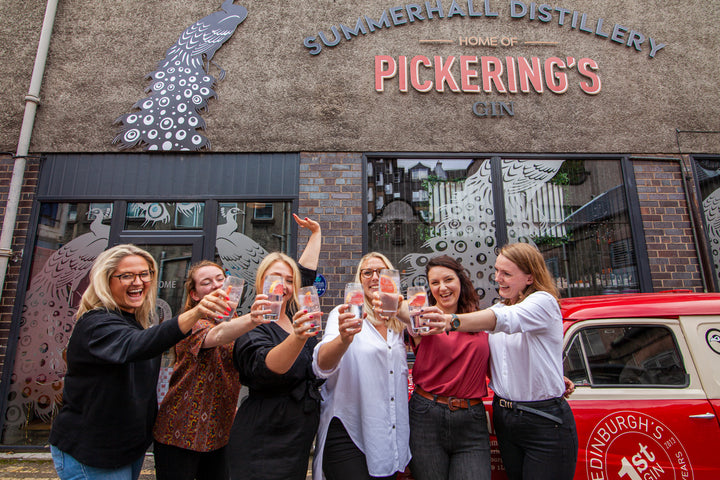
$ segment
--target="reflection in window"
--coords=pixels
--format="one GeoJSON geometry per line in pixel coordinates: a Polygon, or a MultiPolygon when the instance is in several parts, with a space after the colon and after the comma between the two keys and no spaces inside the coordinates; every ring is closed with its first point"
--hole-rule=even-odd
{"type": "Polygon", "coordinates": [[[672,386],[683,387],[688,385],[688,379],[680,353],[671,330],[663,326],[605,326],[584,328],[575,334],[565,353],[564,364],[564,374],[576,384],[598,386],[628,386],[635,385],[672,386]]]}
{"type": "Polygon", "coordinates": [[[562,295],[567,297],[572,296],[635,292],[639,290],[639,280],[621,169],[619,161],[599,160],[503,160],[503,188],[506,201],[506,220],[509,242],[522,241],[536,244],[550,264],[562,295]]]}
{"type": "Polygon", "coordinates": [[[260,203],[250,202],[225,202],[218,205],[216,248],[216,261],[232,274],[245,279],[245,289],[237,311],[242,313],[248,313],[255,296],[255,275],[257,267],[268,252],[279,251],[290,254],[291,214],[291,202],[260,203]]]}
{"type": "Polygon", "coordinates": [[[147,231],[154,230],[203,229],[204,203],[200,202],[187,203],[179,202],[152,202],[148,203],[134,202],[129,202],[127,208],[125,230],[142,230],[147,231]]]}
{"type": "Polygon", "coordinates": [[[715,284],[720,286],[720,158],[714,158],[712,159],[695,159],[695,167],[702,202],[703,212],[708,240],[708,244],[714,268],[715,284]]]}
{"type": "Polygon", "coordinates": [[[636,254],[632,237],[620,162],[611,160],[555,159],[397,159],[369,158],[367,168],[368,251],[381,251],[402,271],[403,286],[424,283],[424,266],[430,256],[447,254],[459,260],[468,270],[484,305],[497,298],[493,277],[497,249],[499,245],[491,175],[492,166],[501,172],[507,241],[535,243],[543,253],[563,296],[574,296],[639,291],[636,254]],[[401,182],[387,182],[388,174],[401,182]]]}
{"type": "Polygon", "coordinates": [[[60,203],[43,203],[40,208],[44,219],[38,224],[30,276],[23,307],[13,374],[10,382],[2,440],[3,444],[46,445],[50,426],[60,405],[63,379],[66,369],[63,353],[75,322],[75,314],[82,294],[87,284],[87,276],[95,258],[108,247],[111,211],[110,204],[60,203]]]}

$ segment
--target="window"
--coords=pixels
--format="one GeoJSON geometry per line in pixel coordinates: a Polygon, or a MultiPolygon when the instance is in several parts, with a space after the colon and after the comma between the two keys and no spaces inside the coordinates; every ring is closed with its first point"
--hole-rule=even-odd
{"type": "Polygon", "coordinates": [[[125,230],[199,230],[203,228],[204,202],[151,202],[147,203],[135,202],[129,202],[127,206],[125,230]]]}
{"type": "Polygon", "coordinates": [[[589,326],[575,333],[565,352],[564,361],[565,375],[578,385],[589,385],[595,387],[622,386],[650,386],[683,387],[688,386],[688,378],[673,333],[669,328],[662,326],[634,325],[589,326]]]}
{"type": "Polygon", "coordinates": [[[255,203],[253,206],[253,220],[260,221],[273,221],[273,203],[255,203]]]}
{"type": "Polygon", "coordinates": [[[720,284],[720,158],[716,157],[708,158],[695,158],[695,169],[699,193],[701,197],[703,216],[704,216],[708,246],[714,269],[714,280],[716,287],[720,284]]]}
{"type": "Polygon", "coordinates": [[[497,298],[493,277],[497,249],[506,242],[528,242],[536,245],[543,254],[563,297],[639,291],[639,279],[620,159],[508,158],[409,158],[369,158],[367,166],[368,251],[381,251],[403,272],[402,281],[404,286],[424,283],[424,265],[431,256],[447,254],[459,260],[469,271],[477,291],[485,306],[497,298]],[[504,202],[503,208],[496,208],[494,201],[500,192],[504,202]],[[502,185],[492,185],[494,176],[502,177],[502,185]],[[388,175],[394,175],[393,182],[387,183],[388,175]]]}

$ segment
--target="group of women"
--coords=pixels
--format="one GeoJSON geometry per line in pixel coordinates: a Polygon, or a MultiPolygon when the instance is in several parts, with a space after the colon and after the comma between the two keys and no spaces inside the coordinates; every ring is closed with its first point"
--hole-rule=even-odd
{"type": "Polygon", "coordinates": [[[489,433],[482,397],[487,395],[487,376],[495,393],[493,416],[503,462],[510,479],[547,478],[572,479],[578,446],[573,417],[566,401],[561,362],[562,326],[556,290],[539,251],[526,244],[507,245],[498,256],[495,276],[503,302],[484,310],[463,266],[448,256],[433,257],[426,266],[430,303],[420,314],[431,330],[421,335],[412,334],[410,312],[402,297],[397,314],[386,317],[377,308],[380,270],[393,267],[382,253],[369,253],[360,260],[355,280],[363,286],[365,315],[359,319],[344,303],[330,311],[321,341],[315,338],[322,316],[299,307],[297,290],[315,280],[321,241],[320,227],[314,220],[295,218],[299,225],[310,230],[310,239],[298,263],[282,253],[270,253],[257,268],[256,289],[260,293],[265,275],[280,275],[284,280],[283,306],[277,322],[263,319],[269,313],[267,296],[258,293],[249,313],[226,322],[219,320],[230,311],[222,267],[206,260],[192,267],[186,282],[187,304],[179,316],[147,329],[157,293],[156,263],[148,253],[131,245],[115,246],[97,257],[68,347],[63,407],[54,421],[50,439],[52,455],[60,479],[137,480],[146,450],[153,441],[157,479],[305,479],[314,440],[313,480],[393,479],[409,465],[414,479],[490,479],[489,433]],[[177,359],[167,394],[157,412],[156,384],[161,353],[174,345],[177,359]],[[414,393],[408,403],[407,343],[415,350],[414,393]],[[241,383],[249,388],[249,396],[236,407],[241,383]]]}

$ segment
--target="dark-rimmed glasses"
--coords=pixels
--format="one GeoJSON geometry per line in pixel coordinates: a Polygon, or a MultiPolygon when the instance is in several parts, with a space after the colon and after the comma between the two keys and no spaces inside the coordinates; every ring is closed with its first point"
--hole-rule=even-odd
{"type": "Polygon", "coordinates": [[[143,283],[147,283],[152,280],[154,272],[151,270],[147,270],[139,273],[131,273],[129,272],[115,275],[111,275],[111,277],[118,278],[120,282],[126,285],[129,285],[133,283],[138,276],[143,283]]]}
{"type": "Polygon", "coordinates": [[[369,279],[373,277],[373,275],[378,275],[378,278],[382,269],[371,269],[367,268],[369,269],[363,269],[360,271],[360,275],[364,278],[369,279]]]}

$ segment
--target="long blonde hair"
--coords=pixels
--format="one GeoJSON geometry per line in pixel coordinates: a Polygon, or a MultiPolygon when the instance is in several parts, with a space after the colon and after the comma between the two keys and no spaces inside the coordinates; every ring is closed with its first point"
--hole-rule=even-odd
{"type": "Polygon", "coordinates": [[[263,289],[263,281],[266,273],[271,266],[276,262],[280,261],[286,263],[291,269],[293,273],[293,295],[288,306],[291,312],[296,312],[299,304],[298,296],[298,292],[301,286],[301,277],[299,269],[295,261],[287,255],[281,252],[272,252],[266,256],[257,268],[255,283],[255,288],[257,293],[262,293],[263,289]]]}
{"type": "Polygon", "coordinates": [[[532,275],[533,279],[533,283],[527,286],[520,294],[516,301],[512,303],[508,298],[502,301],[507,304],[518,303],[531,294],[537,291],[544,291],[551,294],[557,300],[559,300],[559,292],[548,269],[543,256],[535,246],[525,243],[516,243],[506,245],[500,250],[499,254],[504,256],[519,268],[523,273],[532,275]]]}
{"type": "MultiPolygon", "coordinates": [[[[394,269],[393,265],[387,257],[378,252],[369,252],[361,258],[358,264],[355,276],[355,282],[362,284],[361,271],[363,269],[363,265],[371,258],[376,258],[382,261],[387,269],[394,269]]],[[[367,314],[368,319],[373,323],[377,322],[371,300],[365,294],[364,303],[364,310],[367,314]]],[[[387,327],[397,333],[404,331],[404,324],[394,316],[388,320],[387,327]]]]}
{"type": "Polygon", "coordinates": [[[95,260],[90,272],[89,285],[81,299],[77,314],[77,319],[88,311],[99,308],[104,308],[111,310],[120,311],[120,307],[115,300],[110,289],[110,283],[111,275],[115,274],[118,265],[126,256],[139,256],[147,262],[148,268],[155,273],[147,286],[147,292],[143,303],[135,312],[135,319],[146,329],[150,324],[151,317],[155,312],[157,293],[157,264],[154,258],[146,251],[132,244],[120,244],[101,253],[95,260]]]}

